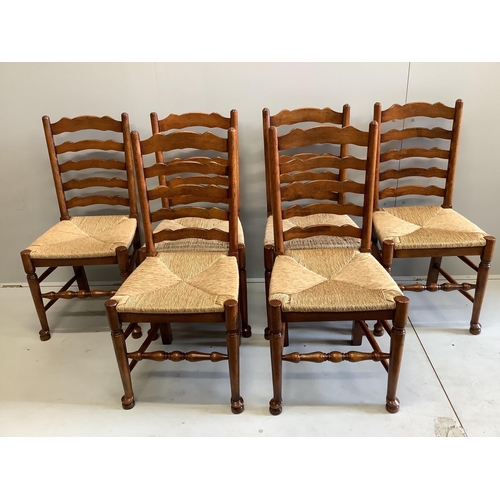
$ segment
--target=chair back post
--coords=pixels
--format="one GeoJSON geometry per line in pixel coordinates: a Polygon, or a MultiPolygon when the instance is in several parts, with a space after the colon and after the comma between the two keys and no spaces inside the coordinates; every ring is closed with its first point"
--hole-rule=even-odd
{"type": "Polygon", "coordinates": [[[122,113],[121,117],[122,121],[124,146],[125,161],[127,176],[128,191],[129,199],[130,217],[138,219],[137,193],[135,183],[134,163],[132,149],[130,125],[129,117],[127,113],[122,113]]]}
{"type": "Polygon", "coordinates": [[[267,211],[267,216],[271,215],[272,211],[272,207],[271,194],[269,189],[270,183],[270,170],[269,161],[270,163],[269,154],[269,139],[270,117],[270,112],[268,108],[264,108],[262,111],[263,129],[264,156],[265,172],[266,195],[267,211]]]}
{"type": "Polygon", "coordinates": [[[282,255],[284,252],[284,248],[283,225],[281,203],[280,181],[279,158],[279,149],[277,128],[272,125],[269,129],[269,151],[270,169],[269,173],[271,193],[273,220],[274,231],[275,251],[276,255],[282,255]]]}
{"type": "Polygon", "coordinates": [[[42,120],[48,151],[57,199],[60,212],[60,220],[68,220],[71,218],[69,214],[64,193],[63,185],[59,166],[51,124],[48,116],[43,116],[42,120]]]}
{"type": "Polygon", "coordinates": [[[147,256],[153,256],[157,254],[153,240],[153,232],[150,215],[150,210],[147,192],[147,186],[145,177],[140,136],[137,131],[133,131],[131,135],[134,160],[136,175],[138,191],[142,217],[147,256]]]}
{"type": "Polygon", "coordinates": [[[377,196],[375,191],[376,185],[377,163],[379,136],[379,126],[378,122],[374,120],[369,124],[367,155],[366,162],[365,181],[363,219],[362,237],[360,251],[366,253],[371,251],[372,223],[374,207],[374,201],[377,196]]]}
{"type": "MultiPolygon", "coordinates": [[[[236,171],[235,185],[237,185],[239,190],[239,141],[238,122],[238,114],[237,110],[233,109],[230,112],[230,126],[228,130],[228,142],[229,140],[229,129],[233,128],[234,134],[233,141],[235,145],[234,150],[234,156],[236,168],[235,169],[236,171]]],[[[237,214],[240,215],[240,197],[238,192],[238,196],[236,197],[237,207],[237,214]]]]}
{"type": "MultiPolygon", "coordinates": [[[[158,116],[156,112],[151,112],[150,117],[151,127],[153,135],[159,133],[161,133],[160,129],[158,116]]],[[[155,152],[155,159],[157,163],[163,163],[164,161],[163,151],[159,150],[155,152]]],[[[167,186],[167,180],[165,175],[160,175],[158,178],[160,185],[167,186]]],[[[168,198],[163,197],[161,198],[162,208],[169,208],[169,202],[168,198]]]]}
{"type": "Polygon", "coordinates": [[[232,127],[228,130],[228,153],[229,183],[228,194],[229,238],[229,250],[228,255],[235,256],[238,260],[238,235],[239,187],[238,164],[238,146],[236,129],[232,127]]]}
{"type": "Polygon", "coordinates": [[[382,107],[380,102],[376,102],[374,106],[374,113],[373,120],[377,122],[378,126],[378,137],[377,141],[376,162],[376,167],[375,184],[374,188],[375,192],[374,201],[374,211],[378,211],[380,209],[379,204],[380,180],[380,143],[382,116],[382,107]]]}
{"type": "MultiPolygon", "coordinates": [[[[350,105],[346,103],[343,107],[342,116],[342,122],[341,124],[342,128],[350,125],[350,105]]],[[[349,153],[349,146],[346,142],[340,145],[340,157],[343,158],[347,157],[349,153]]],[[[343,169],[339,173],[339,179],[341,182],[347,180],[347,171],[343,169]]],[[[339,199],[338,203],[343,206],[346,202],[346,197],[345,193],[339,193],[339,199]]]]}
{"type": "Polygon", "coordinates": [[[463,101],[459,98],[455,104],[455,110],[452,129],[452,137],[450,145],[450,155],[448,163],[448,171],[445,188],[445,193],[442,208],[452,208],[452,199],[455,179],[456,165],[460,133],[463,108],[463,101]]]}

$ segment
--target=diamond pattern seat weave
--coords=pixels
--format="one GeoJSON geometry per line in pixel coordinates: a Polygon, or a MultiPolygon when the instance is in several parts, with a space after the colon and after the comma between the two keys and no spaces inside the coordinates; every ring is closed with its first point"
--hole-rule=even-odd
{"type": "Polygon", "coordinates": [[[400,289],[390,276],[370,253],[360,253],[358,249],[338,248],[336,249],[315,249],[286,251],[284,255],[277,256],[273,269],[270,288],[270,300],[280,300],[283,312],[347,312],[371,310],[387,310],[396,308],[394,297],[403,295],[400,289]]]}
{"type": "Polygon", "coordinates": [[[238,268],[236,258],[213,252],[163,252],[154,257],[147,257],[112,297],[118,303],[116,312],[123,313],[178,314],[224,312],[224,301],[238,299],[238,268]]]}
{"type": "Polygon", "coordinates": [[[380,241],[392,240],[396,249],[441,248],[474,247],[483,246],[487,243],[484,238],[487,234],[469,220],[452,209],[446,209],[439,206],[399,206],[401,207],[386,208],[374,213],[374,226],[380,241]]]}
{"type": "Polygon", "coordinates": [[[115,214],[105,216],[77,216],[70,219],[61,221],[53,226],[34,241],[28,248],[31,252],[31,258],[48,259],[113,257],[116,253],[116,249],[121,246],[129,247],[133,241],[137,226],[137,219],[115,214]]]}

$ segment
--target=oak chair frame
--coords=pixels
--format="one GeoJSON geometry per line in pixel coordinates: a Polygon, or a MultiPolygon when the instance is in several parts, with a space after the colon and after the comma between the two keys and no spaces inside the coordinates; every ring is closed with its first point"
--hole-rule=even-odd
{"type": "MultiPolygon", "coordinates": [[[[101,117],[87,115],[70,118],[62,118],[53,124],[48,116],[43,116],[42,120],[60,214],[60,221],[71,220],[70,210],[76,207],[85,207],[95,205],[104,205],[129,207],[129,217],[138,220],[137,200],[131,147],[129,118],[127,113],[122,113],[120,121],[107,116],[101,117]],[[57,144],[55,138],[59,134],[83,131],[87,130],[110,131],[121,134],[124,141],[88,139],[75,142],[67,141],[57,144]],[[124,162],[115,159],[105,160],[93,158],[81,160],[65,160],[60,162],[59,154],[76,153],[88,150],[124,152],[124,162]],[[126,179],[95,177],[82,180],[74,179],[64,182],[63,174],[75,171],[83,171],[94,168],[103,171],[118,170],[126,172],[126,179]],[[84,189],[93,187],[120,188],[119,195],[108,196],[102,195],[74,196],[68,199],[67,192],[76,189],[84,189]],[[129,197],[122,196],[125,188],[129,197]]],[[[118,265],[122,282],[128,277],[134,265],[140,244],[140,235],[138,225],[132,243],[128,248],[124,246],[117,247],[115,256],[86,258],[35,258],[31,256],[31,250],[26,249],[21,252],[22,261],[37,314],[41,325],[40,340],[47,341],[51,336],[46,312],[60,299],[85,298],[103,298],[112,296],[116,290],[91,290],[85,272],[85,266],[118,265]],[[40,284],[59,267],[73,267],[74,276],[56,292],[42,293],[40,284]],[[36,270],[39,266],[48,268],[38,277],[36,270]],[[78,291],[68,290],[76,282],[78,286],[78,291]],[[46,305],[43,300],[49,301],[46,305]]]]}
{"type": "MultiPolygon", "coordinates": [[[[269,130],[269,156],[270,164],[269,177],[274,225],[275,251],[277,257],[285,254],[284,241],[316,234],[338,236],[353,236],[361,239],[360,252],[370,253],[378,135],[378,123],[371,122],[368,134],[349,126],[343,128],[331,127],[317,127],[307,130],[294,129],[288,134],[278,137],[277,128],[272,125],[269,130]],[[295,212],[297,205],[283,210],[282,201],[294,201],[300,198],[300,190],[290,188],[290,183],[286,192],[282,186],[279,151],[312,142],[326,143],[355,144],[367,148],[367,158],[364,163],[365,181],[362,187],[363,203],[362,208],[339,197],[339,193],[347,194],[358,183],[348,180],[346,174],[336,181],[329,180],[308,182],[317,185],[303,188],[302,198],[323,199],[322,193],[315,197],[314,191],[330,192],[328,199],[342,199],[342,203],[332,204],[329,209],[333,213],[362,216],[362,227],[321,225],[283,230],[283,220],[295,212]]],[[[396,414],[400,405],[396,392],[402,358],[409,299],[404,296],[395,296],[395,309],[346,312],[312,312],[284,311],[280,300],[269,300],[269,326],[273,390],[273,397],[268,405],[271,415],[279,415],[282,411],[282,362],[287,361],[296,363],[303,361],[318,363],[328,361],[335,363],[343,361],[356,362],[370,360],[381,362],[388,375],[388,382],[386,398],[386,411],[396,414]],[[361,345],[364,335],[373,349],[371,353],[352,351],[346,353],[337,351],[304,353],[295,352],[284,354],[285,340],[289,323],[302,322],[347,321],[353,321],[353,345],[361,345]],[[365,321],[378,321],[390,336],[390,353],[383,352],[365,321]]],[[[360,167],[356,165],[357,158],[337,158],[337,165],[340,171],[360,167]]],[[[325,203],[309,204],[310,211],[325,203]]]]}
{"type": "MultiPolygon", "coordinates": [[[[320,124],[329,124],[344,127],[350,125],[350,106],[345,103],[341,112],[335,111],[330,108],[314,108],[310,107],[291,110],[286,109],[282,110],[275,115],[271,115],[269,108],[262,109],[263,136],[264,150],[266,194],[267,218],[272,217],[272,209],[270,171],[269,132],[270,127],[274,125],[279,131],[279,127],[293,125],[299,125],[307,123],[320,124]]],[[[266,303],[268,303],[270,278],[272,269],[276,255],[275,250],[275,245],[265,244],[264,249],[265,283],[266,303]]],[[[340,157],[346,157],[348,154],[348,145],[343,143],[340,147],[340,157]]],[[[344,203],[344,193],[339,193],[339,203],[344,203]]],[[[269,329],[265,328],[265,338],[269,340],[269,329]]],[[[341,181],[345,178],[345,171],[340,171],[341,181]]],[[[270,311],[268,304],[267,313],[268,321],[270,311]]],[[[284,344],[287,345],[287,339],[284,344]]]]}
{"type": "MultiPolygon", "coordinates": [[[[138,252],[141,263],[147,258],[157,257],[156,244],[166,240],[175,240],[194,237],[229,242],[229,255],[238,261],[240,253],[238,246],[238,204],[239,197],[237,135],[235,128],[229,128],[227,139],[216,136],[209,131],[202,134],[183,131],[166,135],[157,133],[142,142],[137,131],[132,132],[132,137],[135,166],[145,239],[145,246],[138,252]],[[202,149],[209,149],[228,152],[228,161],[224,168],[227,178],[226,190],[215,184],[209,185],[204,200],[210,202],[225,203],[228,207],[226,215],[229,222],[229,232],[213,229],[191,228],[154,232],[152,223],[167,219],[189,216],[224,217],[223,210],[188,206],[173,208],[177,204],[190,203],[200,196],[201,185],[195,186],[179,178],[179,184],[172,187],[162,180],[172,173],[174,165],[177,172],[183,171],[183,166],[191,164],[190,159],[163,162],[163,156],[157,153],[182,148],[190,148],[194,145],[202,149]],[[144,167],[143,156],[155,153],[156,164],[144,167]],[[162,208],[155,210],[151,205],[151,200],[162,199],[162,208]],[[147,179],[158,179],[158,185],[148,189],[147,179]]],[[[170,360],[176,362],[186,360],[190,362],[228,360],[231,394],[231,411],[237,415],[244,410],[244,402],[240,394],[239,348],[241,341],[241,316],[238,300],[225,300],[223,313],[146,313],[117,311],[117,301],[112,298],[105,303],[114,348],[124,391],[121,404],[124,409],[131,409],[136,404],[132,387],[131,372],[139,361],[146,359],[157,361],[170,360]],[[156,351],[146,352],[151,343],[161,335],[162,344],[169,345],[173,340],[171,322],[180,323],[223,323],[226,329],[227,354],[218,352],[203,353],[196,351],[185,352],[177,351],[156,351]],[[132,353],[127,350],[126,339],[139,329],[139,323],[150,323],[151,327],[142,345],[132,353]],[[122,328],[124,322],[130,323],[124,332],[122,328]]],[[[216,173],[220,181],[221,164],[212,164],[205,173],[216,173]]]]}
{"type": "MultiPolygon", "coordinates": [[[[440,103],[413,102],[402,105],[395,104],[384,111],[378,101],[374,106],[374,120],[378,122],[380,138],[377,162],[377,176],[375,204],[375,211],[380,210],[380,200],[391,198],[397,199],[402,196],[417,195],[423,199],[428,196],[442,197],[441,207],[451,209],[456,172],[456,167],[463,108],[463,100],[457,99],[453,108],[440,103]],[[394,129],[381,133],[382,124],[394,120],[407,120],[415,117],[439,118],[451,121],[451,129],[418,127],[412,128],[394,129]],[[400,148],[381,153],[380,148],[383,143],[398,140],[412,139],[417,137],[424,137],[430,139],[441,139],[449,141],[449,148],[400,148]],[[415,180],[415,185],[380,189],[380,183],[386,180],[397,180],[411,178],[444,178],[444,188],[434,185],[422,187],[415,180]],[[430,167],[403,167],[381,171],[381,163],[392,160],[402,160],[410,158],[426,159],[430,167]],[[446,160],[446,166],[441,168],[434,166],[433,159],[446,160]]],[[[422,257],[431,258],[425,286],[420,283],[400,285],[401,290],[414,292],[431,291],[458,291],[473,303],[469,332],[477,336],[481,331],[479,318],[485,292],[496,240],[493,236],[484,236],[486,245],[473,247],[396,249],[392,240],[379,241],[374,230],[373,253],[390,273],[393,260],[397,258],[413,258],[422,257]],[[459,283],[440,266],[444,256],[456,256],[477,274],[476,283],[459,283]],[[480,262],[478,266],[467,257],[479,256],[480,262]],[[437,283],[440,276],[444,277],[448,282],[437,283]],[[469,290],[475,290],[474,295],[470,295],[469,290]]],[[[377,326],[375,334],[383,334],[382,330],[377,326]]]]}
{"type": "MultiPolygon", "coordinates": [[[[234,154],[238,168],[236,174],[237,182],[239,185],[238,126],[238,110],[232,109],[229,117],[225,117],[217,113],[200,113],[196,112],[180,114],[171,114],[162,119],[158,119],[158,115],[155,111],[150,114],[151,129],[153,134],[160,133],[171,133],[176,130],[180,130],[193,127],[211,129],[218,128],[224,130],[227,134],[229,129],[233,128],[235,132],[235,140],[236,145],[234,154]]],[[[239,305],[241,310],[242,330],[242,337],[246,338],[251,337],[251,327],[248,320],[248,304],[245,243],[238,243],[239,259],[238,259],[240,279],[240,294],[239,305]]],[[[164,156],[162,151],[157,151],[156,156],[157,162],[163,162],[164,156]]],[[[167,176],[163,176],[159,179],[160,185],[168,185],[167,176]]],[[[170,201],[166,198],[162,198],[162,203],[163,207],[168,208],[170,201]]],[[[226,163],[221,157],[211,158],[212,162],[220,161],[222,165],[226,163]]],[[[238,216],[240,212],[240,201],[238,197],[238,216]]]]}

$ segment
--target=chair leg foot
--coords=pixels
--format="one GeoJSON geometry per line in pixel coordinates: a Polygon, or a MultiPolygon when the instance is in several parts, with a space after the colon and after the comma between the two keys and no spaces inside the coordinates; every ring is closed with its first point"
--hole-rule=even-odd
{"type": "Polygon", "coordinates": [[[243,412],[244,410],[244,402],[243,398],[240,397],[239,399],[235,401],[231,401],[231,410],[233,414],[239,414],[243,412]]]}
{"type": "Polygon", "coordinates": [[[388,412],[393,414],[398,412],[400,407],[400,402],[398,398],[396,398],[393,400],[386,399],[386,405],[385,407],[388,412]]]}
{"type": "Polygon", "coordinates": [[[48,341],[51,337],[50,330],[40,330],[39,332],[41,342],[42,341],[48,341]]]}
{"type": "Polygon", "coordinates": [[[123,409],[127,410],[131,409],[135,406],[135,402],[134,397],[130,398],[126,398],[124,395],[121,400],[123,409]]]}
{"type": "Polygon", "coordinates": [[[275,399],[271,399],[269,405],[269,410],[272,415],[276,416],[281,414],[282,412],[282,404],[281,402],[277,402],[275,399]]]}
{"type": "Polygon", "coordinates": [[[384,329],[381,323],[382,322],[377,321],[374,326],[373,331],[373,335],[377,337],[380,337],[384,335],[384,329]]]}
{"type": "Polygon", "coordinates": [[[252,334],[251,326],[249,325],[247,325],[242,327],[241,336],[245,338],[250,338],[252,334]]]}
{"type": "Polygon", "coordinates": [[[137,339],[141,338],[142,336],[142,330],[140,326],[138,324],[134,329],[132,333],[132,338],[137,339]]]}
{"type": "Polygon", "coordinates": [[[471,321],[469,332],[473,335],[479,335],[481,332],[482,325],[479,323],[472,323],[471,321]]]}

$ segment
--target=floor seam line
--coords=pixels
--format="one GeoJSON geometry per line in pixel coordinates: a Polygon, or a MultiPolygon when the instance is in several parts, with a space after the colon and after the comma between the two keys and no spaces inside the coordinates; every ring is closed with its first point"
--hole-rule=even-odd
{"type": "Polygon", "coordinates": [[[446,398],[451,406],[452,410],[456,417],[458,422],[466,437],[468,437],[467,431],[463,425],[459,416],[440,378],[434,365],[431,360],[429,355],[413,323],[408,316],[408,320],[412,327],[426,357],[444,393],[446,398]]]}

